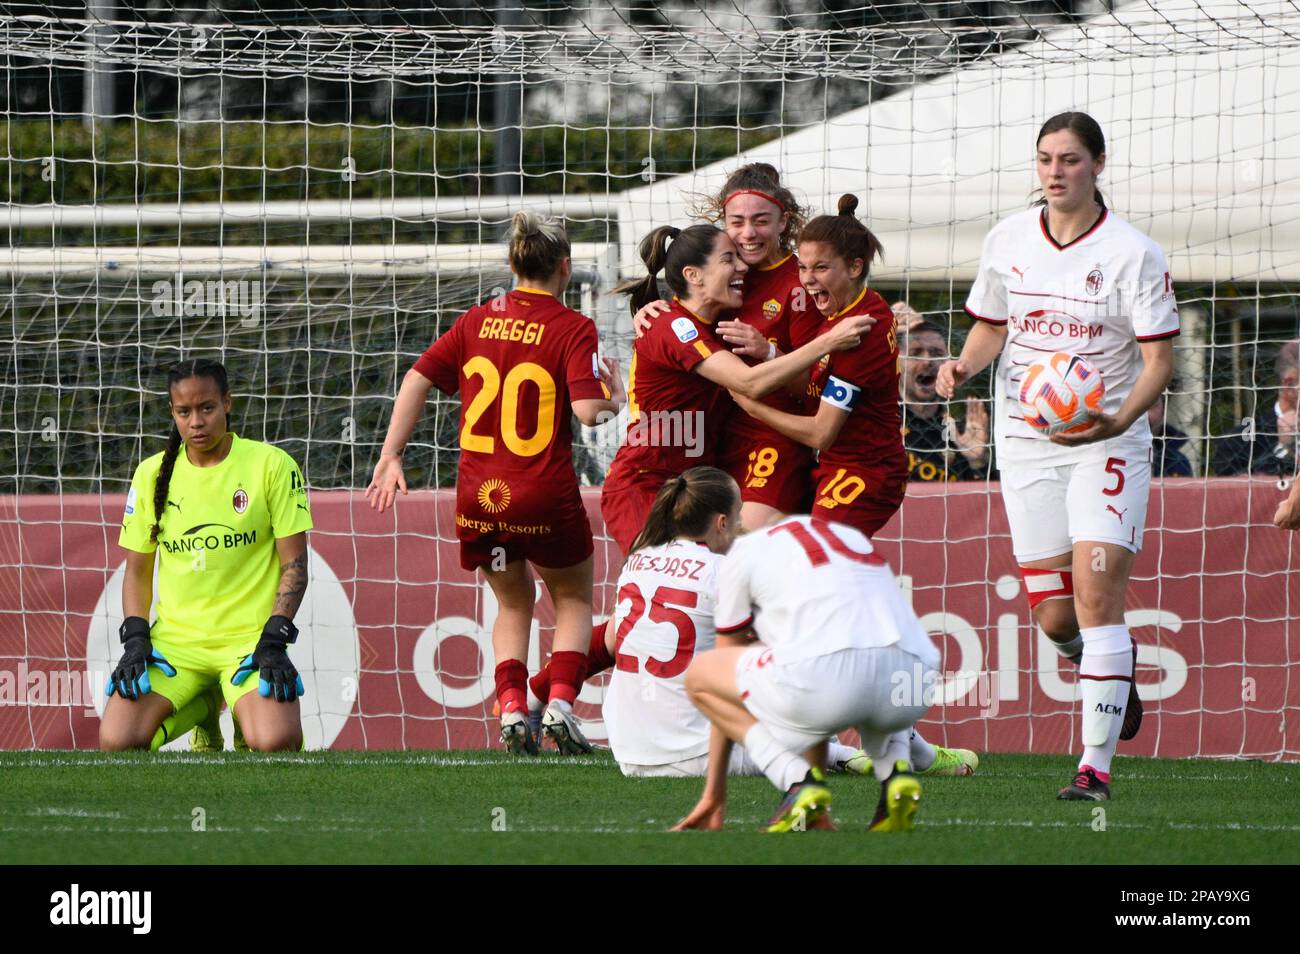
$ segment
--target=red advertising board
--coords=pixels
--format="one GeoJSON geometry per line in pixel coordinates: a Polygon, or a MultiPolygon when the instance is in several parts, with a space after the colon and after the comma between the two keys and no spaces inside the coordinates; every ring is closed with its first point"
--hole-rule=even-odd
{"type": "MultiPolygon", "coordinates": [[[[311,586],[298,620],[304,634],[292,652],[309,688],[302,709],[309,748],[464,748],[495,745],[489,635],[496,608],[486,585],[459,566],[451,492],[412,493],[387,515],[374,515],[359,492],[315,492],[311,586]]],[[[1270,526],[1281,493],[1272,482],[1243,479],[1155,481],[1144,549],[1136,561],[1127,617],[1140,644],[1139,679],[1148,717],[1140,737],[1120,751],[1138,755],[1300,758],[1300,602],[1298,538],[1270,526]]],[[[985,751],[1064,752],[1079,749],[1074,673],[1031,627],[996,484],[913,485],[901,513],[876,539],[924,623],[943,647],[945,676],[926,724],[931,740],[985,751]]],[[[0,748],[85,748],[97,745],[99,693],[117,652],[122,556],[116,545],[122,496],[0,497],[0,748]]],[[[609,613],[617,552],[605,539],[596,548],[597,614],[609,613]]],[[[577,709],[598,739],[600,684],[587,686],[577,709]]],[[[541,595],[532,669],[549,648],[550,605],[541,595]]],[[[594,529],[601,528],[597,489],[585,496],[594,529]]]]}

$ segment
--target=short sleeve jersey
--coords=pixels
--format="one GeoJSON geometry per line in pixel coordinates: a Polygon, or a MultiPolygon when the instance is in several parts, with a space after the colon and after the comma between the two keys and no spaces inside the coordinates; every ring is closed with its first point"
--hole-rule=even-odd
{"type": "MultiPolygon", "coordinates": [[[[793,255],[789,255],[780,262],[766,269],[752,268],[746,273],[742,307],[732,317],[754,327],[783,353],[789,353],[816,337],[823,329],[823,317],[809,302],[800,281],[798,259],[793,255]]],[[[787,413],[803,414],[806,410],[802,395],[792,395],[787,388],[781,386],[760,399],[762,403],[787,413]]],[[[771,433],[769,428],[747,415],[736,415],[735,428],[754,434],[771,433]]],[[[744,358],[750,365],[758,363],[755,359],[744,358]]]]}
{"type": "Polygon", "coordinates": [[[312,529],[312,519],[302,474],[292,457],[275,446],[234,436],[227,458],[212,467],[197,467],[190,463],[184,444],[178,453],[170,481],[157,543],[150,542],[156,482],[164,456],[161,452],[143,461],[136,469],[125,507],[118,545],[140,553],[159,552],[157,623],[154,628],[155,637],[183,641],[197,649],[236,651],[260,631],[272,614],[281,573],[274,540],[312,529]]]}
{"type": "Polygon", "coordinates": [[[697,757],[708,752],[709,721],[691,702],[685,690],[685,671],[694,656],[713,648],[716,638],[714,619],[717,596],[717,570],[722,558],[700,543],[679,539],[659,546],[644,548],[630,554],[620,574],[616,590],[616,662],[604,699],[603,714],[615,758],[621,762],[644,765],[658,765],[697,757]]]}
{"type": "MultiPolygon", "coordinates": [[[[1114,415],[1131,392],[1143,366],[1139,343],[1177,336],[1180,324],[1168,266],[1162,250],[1148,237],[1106,209],[1088,231],[1063,246],[1048,231],[1045,209],[1036,207],[1004,219],[987,235],[977,277],[965,306],[971,317],[1009,329],[996,376],[995,442],[1000,464],[1018,463],[1053,466],[1075,462],[1096,452],[1089,446],[1067,447],[1055,444],[1024,422],[1018,400],[1019,387],[1029,364],[1057,351],[1083,356],[1098,369],[1105,386],[1103,411],[1114,415]]],[[[1150,447],[1151,434],[1145,413],[1118,439],[1150,447]]]]}
{"type": "Polygon", "coordinates": [[[691,466],[713,463],[717,440],[730,417],[732,402],[725,390],[694,371],[700,362],[726,347],[714,334],[712,323],[693,314],[675,299],[670,310],[654,319],[648,331],[635,342],[628,384],[628,426],[616,463],[636,471],[675,476],[691,466]]]}
{"type": "Polygon", "coordinates": [[[792,662],[845,650],[899,645],[905,652],[933,653],[933,643],[902,596],[893,573],[865,535],[851,527],[806,516],[790,516],[773,525],[738,539],[721,564],[715,627],[717,634],[733,633],[751,627],[762,642],[778,651],[783,662],[792,662]]]}
{"type": "MultiPolygon", "coordinates": [[[[461,393],[459,486],[471,492],[505,486],[577,490],[571,450],[570,404],[574,400],[607,398],[599,378],[598,341],[594,323],[547,293],[521,288],[467,310],[416,362],[413,368],[446,394],[461,393]]],[[[491,502],[490,510],[509,516],[509,493],[491,502]]]]}
{"type": "Polygon", "coordinates": [[[850,414],[832,446],[821,453],[819,459],[822,464],[850,463],[859,466],[865,461],[870,467],[890,467],[902,473],[906,471],[906,459],[901,438],[901,418],[899,408],[899,353],[892,311],[882,297],[872,289],[864,289],[856,301],[823,322],[823,331],[845,316],[870,315],[878,320],[855,348],[831,353],[814,367],[812,385],[819,391],[821,400],[850,414]]]}

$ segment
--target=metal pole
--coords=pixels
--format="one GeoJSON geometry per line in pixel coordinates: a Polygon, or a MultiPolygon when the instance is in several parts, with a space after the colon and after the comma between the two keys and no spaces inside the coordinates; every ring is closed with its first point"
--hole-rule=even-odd
{"type": "Polygon", "coordinates": [[[114,111],[113,70],[103,61],[102,52],[112,40],[114,30],[110,23],[114,17],[116,0],[87,0],[87,17],[94,25],[91,29],[92,43],[87,52],[84,76],[83,121],[89,128],[97,122],[109,120],[114,111]]]}
{"type": "MultiPolygon", "coordinates": [[[[523,191],[521,144],[522,104],[523,88],[522,77],[505,72],[496,75],[494,121],[497,128],[496,171],[496,193],[500,195],[521,195],[523,191]]],[[[496,0],[496,25],[503,31],[497,42],[499,51],[506,52],[515,40],[509,28],[518,26],[523,22],[518,0],[496,0]]]]}

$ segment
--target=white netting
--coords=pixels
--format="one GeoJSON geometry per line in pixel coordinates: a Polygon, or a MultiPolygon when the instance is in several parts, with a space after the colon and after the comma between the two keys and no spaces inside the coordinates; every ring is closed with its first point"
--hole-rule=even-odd
{"type": "MultiPolygon", "coordinates": [[[[815,212],[854,190],[888,251],[875,283],[940,323],[956,350],[966,329],[958,315],[988,226],[1029,199],[1032,136],[1044,117],[1067,107],[1091,110],[1103,123],[1111,148],[1103,189],[1119,210],[1167,249],[1184,311],[1167,419],[1185,433],[1189,479],[1153,490],[1148,549],[1135,571],[1134,610],[1158,717],[1150,737],[1158,754],[1295,755],[1291,595],[1289,542],[1266,525],[1295,457],[1275,456],[1276,352],[1298,333],[1294,286],[1300,275],[1300,15],[1291,4],[1034,2],[829,4],[788,2],[442,4],[247,2],[5,3],[0,11],[6,186],[0,217],[9,239],[0,261],[0,508],[0,703],[12,667],[68,673],[108,656],[118,502],[139,459],[159,448],[167,427],[163,370],[182,353],[219,354],[232,370],[239,433],[280,444],[300,461],[317,496],[323,602],[304,610],[319,627],[310,742],[361,745],[487,744],[492,675],[481,667],[494,608],[456,566],[452,525],[415,505],[401,524],[371,524],[354,491],[368,480],[398,384],[411,362],[462,309],[509,284],[500,237],[512,211],[526,205],[563,216],[577,245],[570,303],[596,318],[605,351],[627,359],[631,338],[624,304],[605,293],[636,268],[635,241],[653,225],[686,220],[691,198],[743,160],[773,161],[815,212]],[[1249,422],[1245,464],[1229,466],[1230,432],[1249,422]]],[[[1054,676],[1028,628],[995,493],[980,483],[914,493],[888,540],[926,623],[949,634],[949,667],[991,671],[1005,710],[993,716],[950,709],[942,731],[966,745],[1040,749],[1070,744],[1070,679],[1054,676]]],[[[16,709],[0,709],[0,746],[93,744],[93,721],[25,690],[16,709]]],[[[431,402],[409,456],[408,476],[421,488],[455,482],[457,402],[431,402]]],[[[585,483],[598,484],[612,452],[610,433],[579,432],[575,460],[585,483]]]]}

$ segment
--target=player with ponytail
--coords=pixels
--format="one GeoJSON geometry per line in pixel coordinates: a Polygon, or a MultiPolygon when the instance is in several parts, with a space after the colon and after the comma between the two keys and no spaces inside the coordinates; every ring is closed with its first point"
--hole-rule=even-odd
{"type": "Polygon", "coordinates": [[[602,512],[611,535],[625,554],[640,530],[646,513],[664,482],[694,465],[716,462],[732,410],[724,388],[757,400],[798,378],[831,351],[854,347],[876,320],[868,316],[855,316],[788,354],[750,366],[730,351],[714,332],[718,319],[742,306],[747,265],[729,234],[711,225],[695,225],[685,229],[659,227],[644,239],[639,250],[647,271],[646,277],[620,285],[615,291],[630,293],[633,313],[659,299],[658,278],[660,271],[674,296],[668,310],[654,319],[646,333],[636,340],[629,378],[629,420],[626,440],[616,456],[602,489],[602,512]]]}
{"type": "MultiPolygon", "coordinates": [[[[704,219],[724,227],[746,265],[741,306],[716,325],[719,337],[749,365],[771,360],[808,342],[822,330],[820,314],[810,306],[800,282],[795,247],[807,215],[774,167],[766,163],[749,163],[732,172],[719,191],[701,199],[695,211],[704,219]]],[[[811,449],[747,415],[735,415],[722,437],[718,455],[719,465],[737,480],[743,497],[742,522],[750,529],[761,526],[778,516],[806,508],[814,460],[811,449]]],[[[760,400],[772,408],[796,414],[804,412],[807,377],[802,375],[787,386],[769,392],[760,400]]],[[[670,305],[660,301],[646,306],[634,321],[640,334],[670,305]]]]}
{"type": "Polygon", "coordinates": [[[171,368],[167,380],[173,426],[165,450],[143,461],[136,470],[126,503],[119,543],[128,553],[123,591],[122,657],[108,680],[100,740],[102,749],[156,748],[202,722],[212,728],[223,698],[236,717],[249,747],[264,751],[300,749],[302,734],[297,697],[303,694],[302,680],[286,652],[299,633],[293,622],[307,584],[306,532],[313,525],[299,466],[279,448],[239,437],[228,429],[232,399],[225,368],[214,360],[192,359],[171,368]],[[155,557],[159,560],[157,620],[149,623],[155,557]]]}
{"type": "Polygon", "coordinates": [[[530,564],[546,584],[556,611],[556,627],[539,728],[565,755],[591,751],[571,711],[586,673],[586,657],[592,631],[593,539],[572,463],[570,411],[589,427],[620,410],[624,397],[616,363],[599,359],[597,333],[591,320],[565,306],[560,299],[572,276],[569,240],[560,222],[522,210],[512,218],[508,261],[519,282],[514,290],[470,309],[431,345],[405,376],[367,496],[380,513],[393,503],[397,491],[408,492],[401,461],[432,387],[462,397],[456,519],[463,569],[483,571],[500,607],[493,628],[496,691],[501,713],[501,740],[512,752],[536,754],[539,742],[530,723],[526,664],[536,591],[530,564]]]}

